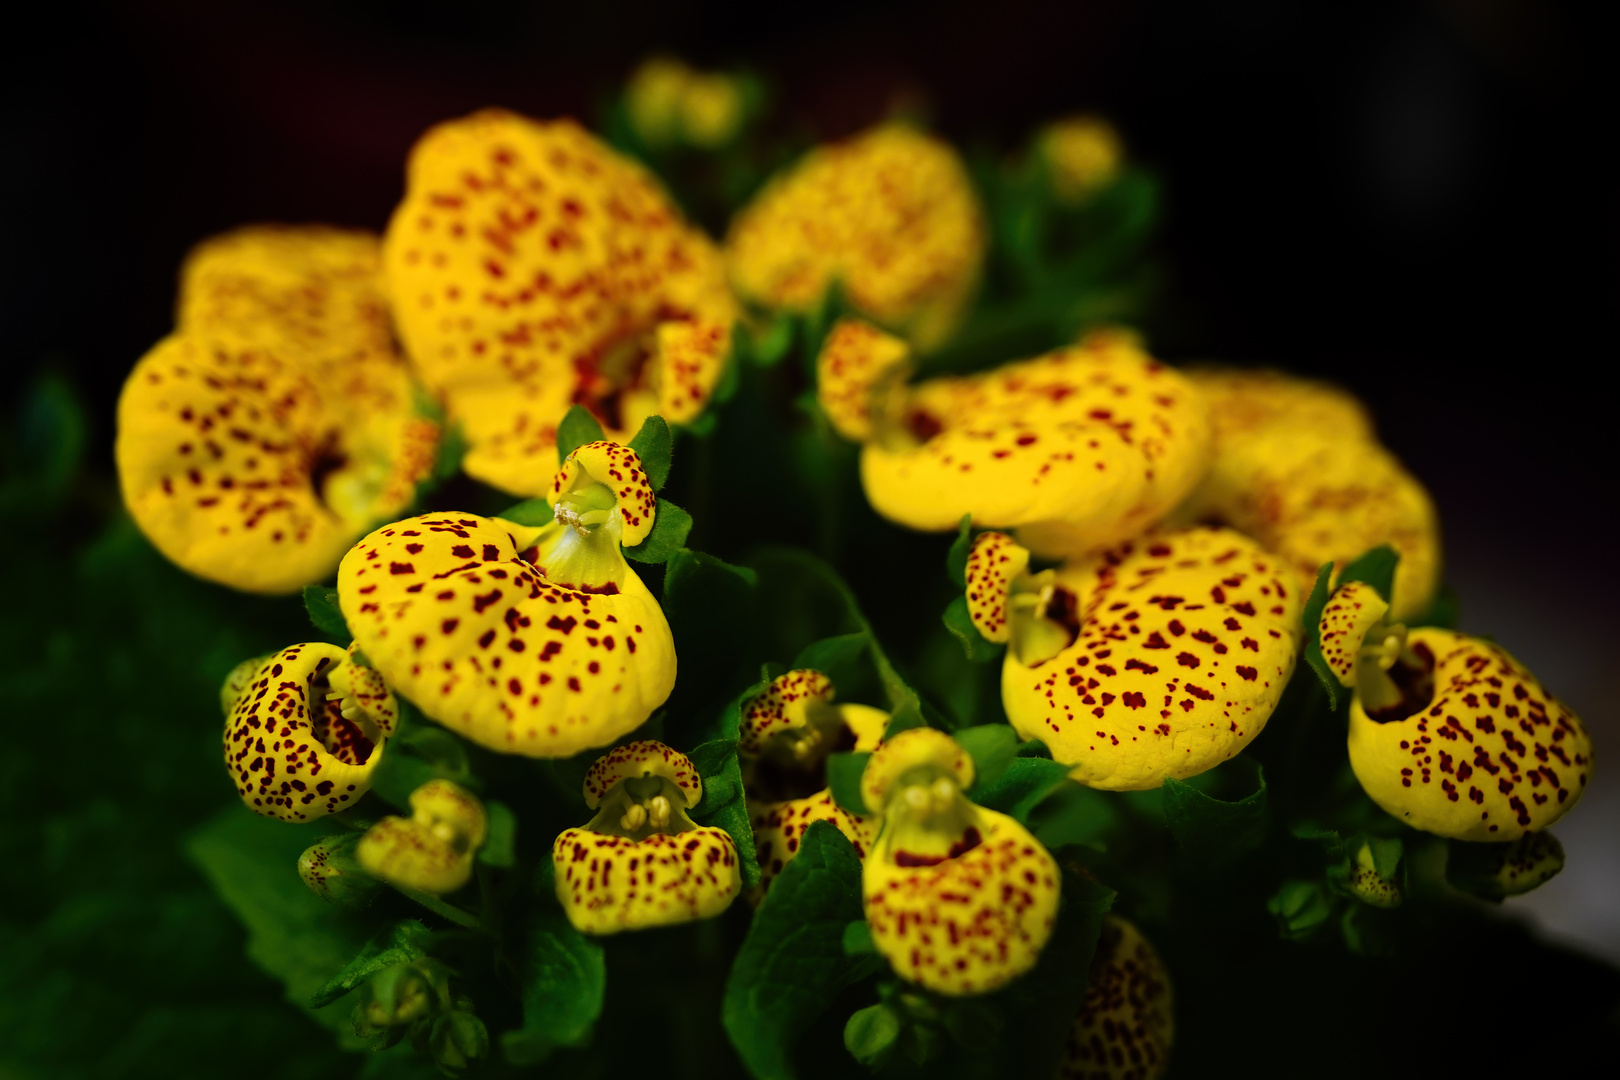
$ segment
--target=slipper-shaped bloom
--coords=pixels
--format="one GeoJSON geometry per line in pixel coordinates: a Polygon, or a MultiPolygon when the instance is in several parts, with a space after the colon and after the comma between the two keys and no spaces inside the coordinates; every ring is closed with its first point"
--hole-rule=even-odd
{"type": "Polygon", "coordinates": [[[241,686],[228,710],[224,734],[224,759],[244,803],[255,812],[289,822],[304,822],[348,808],[370,789],[371,778],[397,721],[397,703],[372,671],[356,670],[351,652],[327,643],[306,643],[288,647],[264,659],[248,679],[234,671],[226,686],[241,686]]]}
{"type": "Polygon", "coordinates": [[[1209,427],[1200,395],[1179,374],[1149,357],[1128,333],[1096,332],[1077,345],[975,375],[941,377],[906,387],[895,340],[848,322],[834,329],[822,354],[819,400],[842,432],[865,438],[859,467],[871,506],[890,520],[919,530],[953,531],[965,513],[980,527],[1018,530],[1019,542],[1048,558],[1079,555],[1139,534],[1178,504],[1197,483],[1206,465],[1209,427]]]}
{"type": "Polygon", "coordinates": [[[680,425],[701,416],[727,359],[736,312],[717,248],[684,220],[651,176],[570,121],[538,122],[501,110],[487,110],[430,128],[411,151],[405,197],[389,222],[383,260],[399,332],[422,380],[442,399],[469,443],[463,467],[469,475],[512,493],[537,496],[545,490],[559,422],[574,403],[586,405],[612,438],[625,442],[651,414],[680,425]]]}
{"type": "Polygon", "coordinates": [[[387,682],[440,724],[494,751],[538,757],[562,757],[610,743],[640,726],[673,690],[676,668],[673,637],[658,602],[625,560],[621,546],[642,542],[652,529],[656,500],[636,452],[607,440],[578,447],[556,473],[547,496],[556,518],[538,528],[465,513],[430,514],[385,526],[366,537],[344,558],[338,573],[339,603],[356,642],[387,682]]]}
{"type": "Polygon", "coordinates": [[[802,313],[815,309],[836,281],[855,308],[926,351],[943,342],[961,321],[977,284],[988,241],[983,212],[962,162],[948,144],[905,126],[891,123],[818,148],[772,180],[734,219],[726,241],[726,257],[733,285],[744,299],[770,309],[802,313]]]}
{"type": "Polygon", "coordinates": [[[742,709],[739,750],[742,755],[747,802],[764,889],[796,854],[802,837],[814,821],[827,820],[850,840],[858,856],[864,858],[873,838],[875,821],[837,806],[826,780],[827,755],[847,751],[870,752],[879,746],[889,714],[868,705],[833,703],[834,687],[827,675],[811,669],[798,669],[778,677],[742,709]]]}
{"type": "Polygon", "coordinates": [[[1066,1042],[1064,1056],[1058,1075],[1063,1080],[1155,1080],[1165,1074],[1174,1037],[1173,996],[1168,973],[1158,954],[1132,923],[1111,915],[1105,919],[1091,967],[1085,998],[1066,1042]]]}
{"type": "Polygon", "coordinates": [[[368,234],[321,228],[253,227],[205,241],[189,256],[182,274],[176,331],[153,347],[133,369],[120,396],[115,453],[124,500],[139,528],[167,557],[191,573],[249,592],[285,593],[327,577],[357,536],[406,507],[434,464],[439,427],[416,410],[408,369],[392,344],[378,277],[378,243],[368,234]]]}
{"type": "Polygon", "coordinates": [[[1441,563],[1438,517],[1425,489],[1377,439],[1365,410],[1354,397],[1333,386],[1275,372],[1191,368],[1186,374],[1208,401],[1215,431],[1211,469],[1184,509],[1187,517],[1221,522],[1251,535],[1313,579],[1319,566],[1331,560],[1339,570],[1370,548],[1389,543],[1400,555],[1394,587],[1396,617],[1411,618],[1430,608],[1438,589],[1441,563]]]}
{"type": "Polygon", "coordinates": [[[1323,655],[1342,684],[1353,689],[1349,722],[1348,749],[1351,766],[1367,794],[1383,809],[1412,827],[1460,841],[1509,841],[1548,828],[1573,806],[1584,790],[1591,770],[1592,742],[1580,720],[1513,657],[1492,642],[1437,628],[1408,629],[1389,620],[1389,606],[1369,585],[1352,581],[1336,591],[1322,611],[1320,630],[1323,655]]]}
{"type": "Polygon", "coordinates": [[[408,799],[413,813],[409,819],[391,815],[382,818],[361,837],[354,855],[367,873],[389,883],[437,895],[453,892],[465,885],[472,875],[474,857],[488,835],[488,818],[482,803],[467,791],[446,779],[434,779],[415,789],[408,799]]]}
{"type": "Polygon", "coordinates": [[[1022,738],[1040,738],[1080,783],[1108,790],[1142,790],[1203,772],[1238,754],[1261,731],[1280,698],[1295,663],[1304,590],[1292,567],[1238,532],[1216,527],[1149,534],[1098,555],[1034,574],[1028,569],[1029,553],[1003,534],[988,532],[976,537],[967,562],[966,594],[970,617],[984,638],[1007,642],[1001,690],[1008,719],[1022,738]]]}
{"type": "Polygon", "coordinates": [[[946,734],[931,728],[910,728],[876,749],[862,777],[862,801],[881,820],[877,838],[863,866],[863,902],[874,945],[904,979],[946,996],[977,994],[997,989],[1033,966],[1051,933],[1059,901],[1060,877],[1054,858],[1013,817],[972,804],[963,793],[975,776],[971,758],[946,734]]]}
{"type": "Polygon", "coordinates": [[[691,921],[718,915],[730,905],[741,889],[740,862],[734,841],[723,829],[696,826],[686,812],[702,798],[702,780],[688,757],[656,741],[639,741],[615,748],[591,766],[584,783],[585,801],[596,814],[584,827],[567,829],[556,838],[552,855],[557,896],[572,924],[583,933],[606,934],[691,921]]]}

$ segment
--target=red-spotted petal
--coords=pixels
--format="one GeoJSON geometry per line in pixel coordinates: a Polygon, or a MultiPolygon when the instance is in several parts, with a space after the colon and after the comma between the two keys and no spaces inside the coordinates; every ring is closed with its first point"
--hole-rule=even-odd
{"type": "Polygon", "coordinates": [[[1012,581],[1026,571],[1031,554],[1005,534],[991,531],[982,533],[974,539],[966,564],[966,598],[970,617],[981,635],[990,642],[1007,642],[1011,637],[1009,592],[1012,581]]]}
{"type": "Polygon", "coordinates": [[[1348,582],[1335,591],[1323,608],[1319,625],[1321,654],[1340,683],[1347,687],[1354,687],[1358,653],[1368,631],[1382,620],[1388,612],[1389,606],[1371,585],[1361,582],[1348,582]]]}
{"type": "Polygon", "coordinates": [[[597,441],[582,445],[573,450],[553,478],[549,501],[554,506],[563,494],[579,486],[582,480],[602,483],[612,490],[616,500],[615,510],[621,515],[623,529],[621,540],[622,546],[636,546],[652,532],[656,514],[656,496],[636,451],[612,441],[597,441]]]}
{"type": "Polygon", "coordinates": [[[553,858],[557,896],[572,924],[582,932],[601,935],[697,920],[717,915],[731,904],[741,887],[738,853],[730,835],[717,828],[701,827],[674,834],[654,833],[640,841],[578,829],[567,829],[555,839],[553,858]]]}
{"type": "Polygon", "coordinates": [[[686,756],[659,742],[643,740],[616,747],[597,760],[588,771],[584,783],[584,796],[589,809],[596,810],[603,797],[617,784],[627,779],[656,776],[662,777],[672,782],[685,798],[685,807],[696,806],[702,797],[702,782],[697,770],[686,756]]]}

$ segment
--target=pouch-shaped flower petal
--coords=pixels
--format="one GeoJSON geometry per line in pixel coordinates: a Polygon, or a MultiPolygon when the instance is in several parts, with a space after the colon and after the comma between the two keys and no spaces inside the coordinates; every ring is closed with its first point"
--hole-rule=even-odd
{"type": "Polygon", "coordinates": [[[816,149],[769,183],[734,219],[726,241],[726,259],[734,286],[743,298],[771,309],[802,312],[815,308],[836,280],[854,307],[926,351],[944,341],[959,322],[976,286],[988,239],[982,211],[962,162],[948,145],[913,129],[892,123],[816,149]]]}
{"type": "Polygon", "coordinates": [[[1133,924],[1116,916],[1107,917],[1099,937],[1083,1004],[1066,1041],[1063,1061],[1058,1074],[1061,1080],[1155,1080],[1165,1074],[1174,1037],[1173,996],[1168,973],[1156,951],[1133,924]]]}
{"type": "Polygon", "coordinates": [[[882,812],[879,835],[863,864],[863,902],[875,947],[902,977],[939,994],[978,994],[996,989],[1033,966],[1052,931],[1061,887],[1056,862],[1022,825],[1009,816],[973,805],[961,792],[972,776],[972,762],[945,734],[925,727],[904,731],[875,751],[863,776],[862,789],[867,806],[882,812]]]}
{"type": "Polygon", "coordinates": [[[695,826],[686,813],[702,797],[701,779],[688,757],[650,739],[621,746],[591,766],[584,785],[586,801],[598,813],[585,827],[565,830],[555,841],[552,854],[557,896],[572,924],[584,933],[605,934],[696,920],[719,914],[733,902],[741,887],[739,857],[733,840],[723,829],[695,826]]]}
{"type": "Polygon", "coordinates": [[[436,778],[417,788],[410,796],[412,817],[385,816],[363,835],[355,852],[360,865],[374,877],[401,886],[438,895],[452,892],[464,886],[471,877],[475,854],[487,837],[489,819],[480,800],[450,781],[436,778]]]}
{"type": "Polygon", "coordinates": [[[936,531],[954,530],[965,513],[980,527],[1018,530],[1021,544],[1048,558],[1076,555],[1134,536],[1163,516],[1190,491],[1205,469],[1209,430],[1201,398],[1177,373],[1152,359],[1124,334],[1096,333],[1077,345],[976,375],[934,379],[911,388],[898,429],[863,446],[860,472],[870,504],[885,517],[911,528],[936,531]]]}
{"type": "Polygon", "coordinates": [[[1167,776],[1184,780],[1235,756],[1260,732],[1280,698],[1296,659],[1303,588],[1292,567],[1233,530],[1203,528],[1149,535],[1083,561],[1066,564],[1038,594],[1031,622],[1049,642],[1056,626],[1067,631],[1054,645],[1033,652],[1015,639],[1004,659],[1002,689],[1007,716],[1022,738],[1042,738],[1057,761],[1076,766],[1071,775],[1084,784],[1108,790],[1156,789],[1167,776]]]}
{"type": "Polygon", "coordinates": [[[1205,481],[1189,500],[1186,516],[1220,521],[1251,535],[1310,577],[1329,560],[1339,569],[1364,552],[1386,542],[1399,552],[1392,607],[1396,618],[1411,618],[1430,607],[1439,585],[1440,551],[1437,515],[1425,489],[1376,439],[1365,411],[1355,399],[1337,388],[1273,373],[1191,369],[1187,374],[1209,401],[1216,430],[1213,461],[1205,481]]]}
{"type": "MultiPolygon", "coordinates": [[[[245,804],[257,813],[291,822],[308,821],[349,807],[369,790],[372,774],[381,758],[385,737],[363,705],[334,691],[329,680],[338,669],[348,664],[347,652],[333,644],[307,643],[289,647],[265,659],[237,696],[225,722],[224,759],[245,804]]],[[[379,715],[391,717],[396,709],[391,697],[380,703],[379,715]]]]}
{"type": "Polygon", "coordinates": [[[614,439],[626,440],[655,412],[671,423],[688,423],[702,414],[728,356],[735,311],[718,251],[702,233],[687,225],[651,176],[570,121],[538,122],[502,110],[487,110],[430,128],[411,151],[405,198],[390,219],[383,258],[399,331],[423,381],[442,397],[470,443],[463,467],[470,475],[515,494],[541,495],[551,475],[557,425],[574,403],[585,404],[614,439]]]}
{"type": "Polygon", "coordinates": [[[839,319],[827,334],[817,358],[817,401],[840,436],[852,441],[863,442],[876,437],[872,414],[874,388],[885,375],[908,363],[911,348],[901,339],[893,336],[860,319],[839,319]]]}
{"type": "Polygon", "coordinates": [[[1388,673],[1403,698],[1384,710],[1369,706],[1362,688],[1352,697],[1348,743],[1350,763],[1367,794],[1385,810],[1415,828],[1458,840],[1507,841],[1548,828],[1573,806],[1583,793],[1592,769],[1592,742],[1580,720],[1507,652],[1490,642],[1441,629],[1419,628],[1406,636],[1405,648],[1428,672],[1415,672],[1424,679],[1402,677],[1399,661],[1388,673]],[[1432,698],[1406,701],[1415,683],[1432,681],[1432,698]]]}

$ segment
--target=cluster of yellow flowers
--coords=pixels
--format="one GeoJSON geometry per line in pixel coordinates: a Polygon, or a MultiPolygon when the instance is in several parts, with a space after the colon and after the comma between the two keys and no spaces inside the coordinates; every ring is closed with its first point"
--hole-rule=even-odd
{"type": "MultiPolygon", "coordinates": [[[[1263,731],[1310,635],[1352,698],[1347,752],[1375,802],[1411,826],[1454,839],[1508,841],[1545,829],[1578,800],[1590,772],[1591,744],[1578,719],[1496,644],[1445,630],[1404,626],[1434,603],[1441,565],[1435,512],[1423,487],[1378,442],[1360,405],[1338,389],[1271,373],[1172,369],[1119,329],[978,374],[910,381],[912,356],[941,344],[966,315],[985,254],[984,216],[959,158],[939,140],[891,125],[816,150],[764,188],[719,246],[685,222],[649,174],[575,125],[488,111],[430,129],[411,154],[406,193],[383,238],[323,229],[251,228],[202,244],[182,271],[177,329],[136,364],[119,407],[118,464],[128,507],[151,540],[186,570],[248,591],[287,592],[332,574],[354,645],[299,644],[242,666],[226,685],[225,759],[244,802],[257,813],[297,822],[348,809],[366,792],[398,719],[397,693],[447,729],[496,752],[554,759],[608,747],[583,782],[591,820],[554,840],[556,896],[580,931],[603,934],[714,916],[742,892],[739,849],[728,832],[692,822],[704,783],[689,758],[656,740],[625,742],[671,694],[678,673],[674,638],[659,603],[624,559],[656,524],[655,488],[629,438],[649,416],[689,425],[708,407],[747,313],[809,311],[838,286],[859,315],[832,326],[816,359],[818,401],[837,432],[859,444],[860,478],[876,512],[911,530],[975,528],[964,592],[973,627],[1005,648],[1002,702],[1019,737],[1041,740],[1079,783],[1106,790],[1149,790],[1229,761],[1263,731]],[[513,495],[544,496],[555,518],[539,526],[451,511],[400,518],[432,467],[443,416],[466,439],[465,471],[513,495]],[[1317,629],[1301,625],[1313,579],[1382,543],[1400,554],[1392,598],[1350,581],[1331,594],[1317,629]],[[590,409],[607,434],[556,461],[559,422],[575,403],[590,409]]],[[[1062,879],[1052,855],[1017,820],[969,801],[974,762],[945,732],[916,727],[884,740],[885,711],[834,700],[826,674],[796,669],[743,705],[739,746],[764,891],[817,820],[833,824],[863,860],[863,901],[874,944],[901,977],[942,995],[982,994],[1029,970],[1053,930],[1062,879]],[[829,753],[851,749],[872,753],[861,783],[865,815],[838,804],[823,782],[791,791],[772,778],[824,775],[829,753]]],[[[1156,1076],[1170,1042],[1168,979],[1136,928],[1111,921],[1065,1066],[1079,1076],[1119,1058],[1117,1039],[1156,1076]]],[[[488,825],[477,798],[439,780],[412,796],[413,816],[374,824],[356,854],[374,877],[433,894],[464,886],[488,825]]],[[[1089,120],[1054,129],[1041,145],[1066,197],[1082,198],[1118,170],[1118,137],[1089,120]]],[[[635,93],[647,124],[705,93],[690,72],[650,69],[635,93]]]]}

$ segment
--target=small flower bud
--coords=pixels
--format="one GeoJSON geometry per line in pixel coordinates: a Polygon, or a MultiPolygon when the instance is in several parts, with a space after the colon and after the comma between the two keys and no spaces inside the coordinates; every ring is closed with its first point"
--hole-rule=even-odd
{"type": "Polygon", "coordinates": [[[323,900],[346,907],[362,907],[371,902],[381,884],[364,870],[354,853],[362,837],[356,833],[345,833],[327,837],[308,848],[298,859],[298,871],[305,885],[323,900]]]}
{"type": "Polygon", "coordinates": [[[367,984],[368,996],[355,1010],[354,1026],[358,1034],[369,1035],[435,1015],[450,1008],[449,980],[450,970],[442,963],[428,957],[385,968],[373,975],[367,984]]]}
{"type": "Polygon", "coordinates": [[[471,1001],[461,998],[457,1008],[434,1020],[427,1036],[425,1050],[442,1069],[453,1072],[463,1069],[487,1054],[489,1041],[486,1025],[470,1011],[471,1001]]]}

